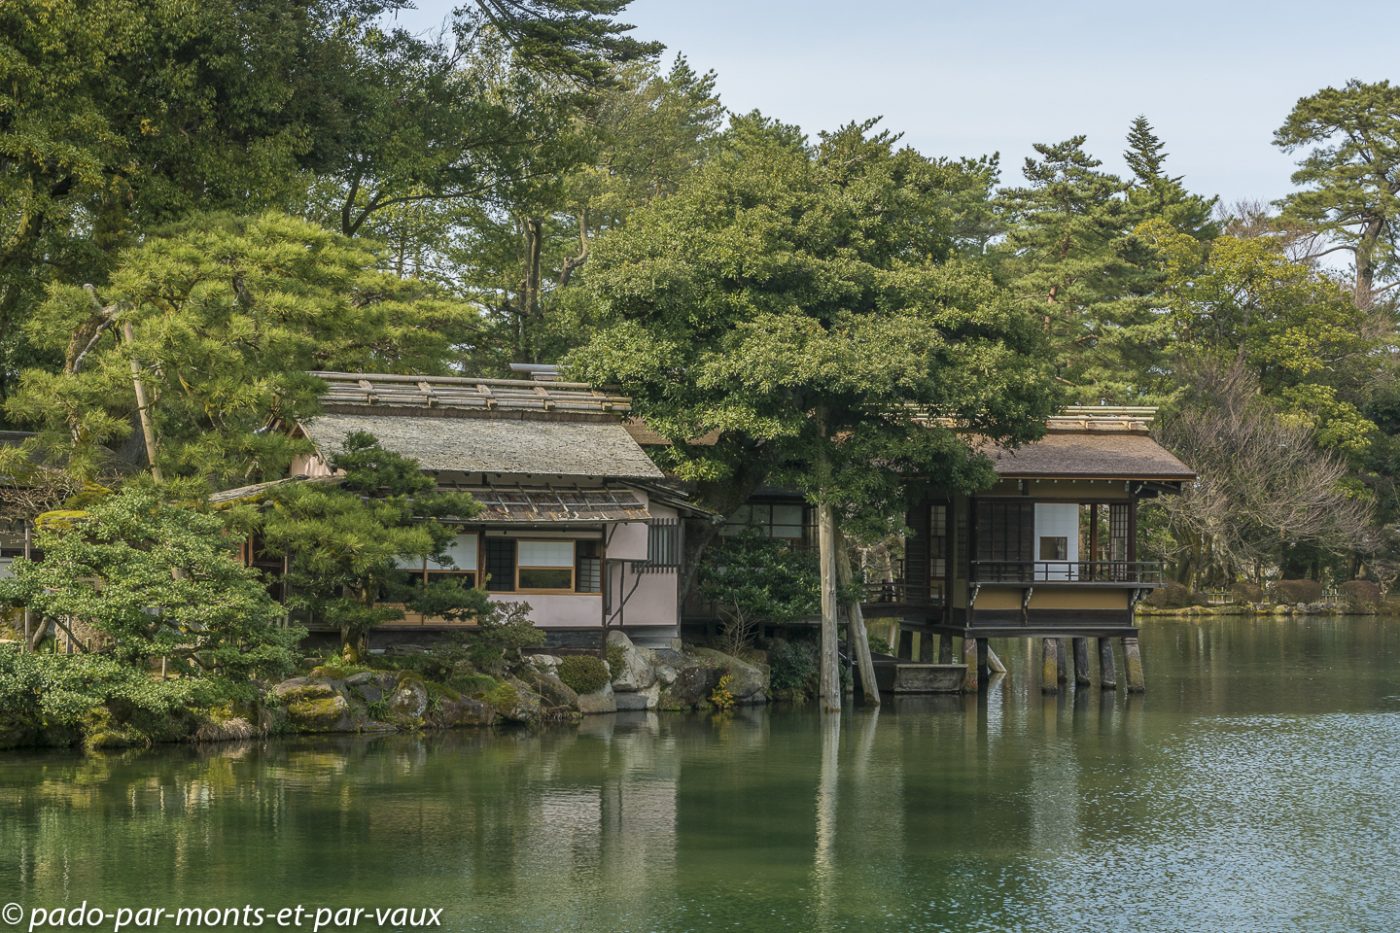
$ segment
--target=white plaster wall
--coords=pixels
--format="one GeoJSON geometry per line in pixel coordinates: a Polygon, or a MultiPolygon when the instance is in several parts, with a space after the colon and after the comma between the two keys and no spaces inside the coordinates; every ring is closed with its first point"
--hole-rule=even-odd
{"type": "Polygon", "coordinates": [[[1067,541],[1067,560],[1074,563],[1068,566],[1057,563],[1037,563],[1036,579],[1046,579],[1047,572],[1050,579],[1077,579],[1077,563],[1079,559],[1079,505],[1075,503],[1035,503],[1035,538],[1033,544],[1033,558],[1040,558],[1040,538],[1045,537],[1065,537],[1067,541]]]}
{"type": "Polygon", "coordinates": [[[602,623],[602,600],[600,594],[554,594],[550,595],[494,594],[490,597],[493,602],[502,603],[525,602],[531,606],[530,619],[535,625],[544,628],[598,628],[602,623]]]}

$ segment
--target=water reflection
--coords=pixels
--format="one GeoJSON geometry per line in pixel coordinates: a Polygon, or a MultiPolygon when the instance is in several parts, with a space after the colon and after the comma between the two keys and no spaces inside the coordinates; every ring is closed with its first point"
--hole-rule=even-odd
{"type": "Polygon", "coordinates": [[[1400,859],[1400,666],[1400,626],[1380,620],[1266,621],[1152,626],[1144,639],[1150,693],[1141,697],[1089,688],[1042,697],[1031,657],[1017,643],[997,646],[1011,673],[979,697],[894,697],[880,710],[854,709],[837,718],[800,710],[744,710],[730,716],[621,715],[547,731],[266,742],[88,758],[66,754],[9,754],[0,761],[0,899],[34,903],[419,905],[442,906],[448,930],[542,930],[1123,928],[1200,929],[1386,929],[1400,922],[1391,876],[1400,859]]]}

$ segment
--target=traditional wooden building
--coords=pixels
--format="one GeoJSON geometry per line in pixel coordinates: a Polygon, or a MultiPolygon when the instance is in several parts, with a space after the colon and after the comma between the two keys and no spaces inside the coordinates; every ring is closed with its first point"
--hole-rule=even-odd
{"type": "Polygon", "coordinates": [[[1164,580],[1160,563],[1139,558],[1138,509],[1143,500],[1178,492],[1196,474],[1151,438],[1152,408],[1074,407],[1049,420],[1044,438],[1014,450],[972,440],[991,459],[998,479],[993,487],[973,495],[948,493],[933,476],[914,485],[906,521],[912,533],[906,541],[901,578],[873,587],[866,613],[900,618],[902,655],[911,657],[916,636],[921,661],[932,662],[933,635],[939,637],[939,662],[953,662],[953,637],[963,638],[962,660],[967,666],[965,689],[974,690],[989,668],[988,640],[1018,636],[1043,639],[1045,689],[1052,691],[1069,675],[1064,640],[1073,645],[1075,676],[1082,683],[1088,679],[1088,639],[1097,639],[1103,686],[1117,685],[1112,640],[1122,641],[1128,689],[1143,689],[1135,613],[1138,602],[1164,580]]]}
{"type": "MultiPolygon", "coordinates": [[[[605,629],[622,628],[638,643],[669,644],[679,637],[679,580],[684,516],[705,515],[672,486],[623,426],[628,400],[584,385],[557,381],[548,370],[529,379],[487,379],[323,372],[315,374],[329,384],[320,416],[289,428],[314,448],[292,465],[295,476],[310,479],[332,475],[332,460],[350,434],[362,431],[375,437],[385,448],[416,459],[442,488],[468,492],[484,507],[480,514],[463,523],[444,560],[404,561],[402,571],[426,580],[447,575],[484,588],[493,600],[529,603],[532,619],[558,645],[596,645],[605,629]]],[[[410,613],[378,629],[372,641],[450,630],[464,624],[410,613]]],[[[216,502],[247,497],[254,489],[221,492],[216,502]]],[[[250,564],[260,562],[256,541],[245,554],[250,564]]],[[[275,559],[266,568],[276,577],[275,559]]]]}

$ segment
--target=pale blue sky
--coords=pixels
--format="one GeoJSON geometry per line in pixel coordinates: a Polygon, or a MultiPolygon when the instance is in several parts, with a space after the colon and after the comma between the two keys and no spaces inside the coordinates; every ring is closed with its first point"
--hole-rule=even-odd
{"type": "MultiPolygon", "coordinates": [[[[636,35],[665,42],[669,55],[682,51],[699,70],[715,69],[724,103],[733,111],[759,110],[813,132],[867,116],[884,115],[886,127],[903,132],[907,142],[929,155],[1002,154],[1004,182],[1020,183],[1020,166],[1032,143],[1088,134],[1088,148],[1112,170],[1122,171],[1122,138],[1135,114],[1145,113],[1168,144],[1169,169],[1196,190],[1225,199],[1273,199],[1288,191],[1292,160],[1271,145],[1272,134],[1298,97],[1354,76],[1370,81],[1397,77],[1395,44],[1400,33],[1400,3],[1360,0],[1330,9],[1312,0],[1181,0],[1172,3],[1046,2],[927,2],[892,0],[634,0],[626,18],[637,25],[636,35]]],[[[417,0],[419,9],[402,19],[414,28],[434,26],[449,14],[453,0],[417,0]]]]}

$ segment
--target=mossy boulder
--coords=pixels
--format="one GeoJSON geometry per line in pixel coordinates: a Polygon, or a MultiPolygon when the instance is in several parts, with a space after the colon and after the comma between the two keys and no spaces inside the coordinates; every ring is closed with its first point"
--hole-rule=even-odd
{"type": "Polygon", "coordinates": [[[314,733],[319,732],[354,731],[349,701],[327,682],[300,678],[294,678],[275,687],[273,693],[281,699],[286,715],[287,727],[293,731],[314,733]]]}
{"type": "Polygon", "coordinates": [[[658,704],[660,709],[677,711],[698,709],[709,704],[710,696],[724,674],[724,669],[700,664],[690,664],[679,669],[673,682],[661,691],[658,704]]]}
{"type": "Polygon", "coordinates": [[[592,692],[578,694],[578,708],[580,713],[584,715],[590,715],[616,712],[618,708],[615,694],[610,683],[605,681],[602,687],[592,692]]]}
{"type": "Polygon", "coordinates": [[[458,694],[454,696],[444,696],[429,710],[425,719],[425,725],[442,729],[489,726],[494,724],[498,718],[496,711],[483,699],[458,694]]]}
{"type": "Polygon", "coordinates": [[[656,682],[656,673],[650,658],[641,650],[636,647],[625,633],[614,630],[607,634],[607,648],[612,685],[614,692],[621,693],[644,691],[656,682]]]}
{"type": "Polygon", "coordinates": [[[707,667],[719,669],[721,676],[727,673],[730,678],[727,688],[734,698],[734,702],[741,705],[763,703],[768,700],[769,674],[767,669],[712,649],[693,648],[691,654],[707,667]]]}
{"type": "Polygon", "coordinates": [[[429,706],[429,690],[422,680],[407,674],[400,679],[388,700],[388,716],[390,721],[402,725],[417,725],[421,722],[429,706]]]}
{"type": "Polygon", "coordinates": [[[541,705],[541,718],[549,720],[571,719],[578,711],[579,695],[554,674],[538,670],[526,671],[524,676],[535,694],[539,697],[541,705]]]}

